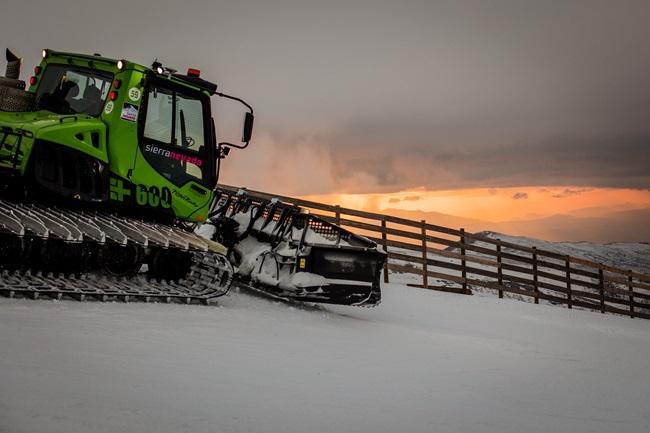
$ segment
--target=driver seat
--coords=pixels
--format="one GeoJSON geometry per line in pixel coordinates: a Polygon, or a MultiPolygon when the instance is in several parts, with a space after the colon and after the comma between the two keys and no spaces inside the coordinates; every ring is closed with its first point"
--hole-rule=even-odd
{"type": "Polygon", "coordinates": [[[86,87],[82,99],[82,103],[79,111],[85,112],[87,114],[95,115],[100,113],[101,107],[100,109],[101,101],[101,92],[96,86],[91,84],[86,87]]]}

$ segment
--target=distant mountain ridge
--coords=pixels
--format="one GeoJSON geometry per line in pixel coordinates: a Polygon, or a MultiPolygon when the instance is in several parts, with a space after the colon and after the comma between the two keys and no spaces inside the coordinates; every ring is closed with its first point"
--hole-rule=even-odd
{"type": "Polygon", "coordinates": [[[628,242],[650,242],[650,207],[641,209],[616,211],[606,215],[595,217],[589,217],[570,215],[557,215],[536,219],[496,222],[482,221],[479,214],[476,218],[459,217],[438,212],[430,212],[393,209],[387,209],[381,212],[388,214],[415,220],[425,219],[429,223],[456,228],[462,227],[471,232],[490,231],[534,238],[545,239],[555,242],[565,241],[570,242],[578,242],[585,241],[597,243],[628,242]]]}
{"type": "Polygon", "coordinates": [[[520,245],[530,247],[534,246],[538,248],[559,253],[565,255],[569,255],[586,259],[627,270],[634,270],[638,272],[650,274],[650,243],[642,242],[597,244],[589,242],[552,242],[520,236],[513,236],[484,230],[481,234],[492,239],[498,239],[520,245]]]}

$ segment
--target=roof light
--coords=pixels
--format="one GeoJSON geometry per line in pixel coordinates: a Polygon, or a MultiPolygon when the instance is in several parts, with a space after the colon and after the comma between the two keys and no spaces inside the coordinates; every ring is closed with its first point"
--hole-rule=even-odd
{"type": "Polygon", "coordinates": [[[31,86],[33,86],[37,84],[38,80],[36,76],[31,76],[29,80],[30,87],[31,86]]]}
{"type": "Polygon", "coordinates": [[[122,60],[118,60],[117,63],[117,68],[118,70],[122,70],[124,68],[125,64],[126,63],[122,60]]]}
{"type": "Polygon", "coordinates": [[[48,57],[48,51],[47,49],[43,49],[42,52],[42,58],[44,59],[48,57]]]}
{"type": "Polygon", "coordinates": [[[111,101],[115,101],[116,100],[118,96],[118,92],[117,92],[114,90],[109,93],[109,98],[111,101]]]}
{"type": "Polygon", "coordinates": [[[157,58],[152,64],[151,68],[157,73],[159,74],[163,74],[164,72],[164,68],[163,68],[161,63],[157,61],[157,58]]]}
{"type": "Polygon", "coordinates": [[[187,72],[187,76],[192,77],[196,77],[196,78],[200,77],[200,70],[198,69],[192,68],[188,68],[187,72]]]}

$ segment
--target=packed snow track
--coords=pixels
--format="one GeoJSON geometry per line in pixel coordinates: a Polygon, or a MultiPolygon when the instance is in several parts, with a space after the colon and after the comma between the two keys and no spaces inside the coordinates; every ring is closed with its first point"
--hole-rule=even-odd
{"type": "Polygon", "coordinates": [[[220,300],[218,307],[132,303],[83,303],[0,298],[0,432],[24,433],[131,432],[319,432],[380,433],[411,432],[494,433],[601,432],[634,433],[650,430],[648,359],[650,355],[650,322],[489,297],[455,295],[390,284],[383,289],[384,303],[373,309],[333,306],[304,309],[235,291],[220,300]]]}

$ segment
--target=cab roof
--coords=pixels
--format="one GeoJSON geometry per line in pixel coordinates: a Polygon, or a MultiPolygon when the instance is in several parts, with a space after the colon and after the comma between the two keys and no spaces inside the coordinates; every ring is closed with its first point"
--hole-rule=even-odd
{"type": "Polygon", "coordinates": [[[134,70],[146,74],[154,74],[164,79],[167,79],[208,92],[210,95],[214,95],[217,89],[217,85],[199,77],[180,74],[173,71],[166,71],[162,75],[152,68],[124,59],[116,59],[105,57],[99,54],[87,54],[64,52],[47,49],[43,51],[45,52],[44,61],[55,63],[64,63],[73,65],[89,67],[111,72],[115,74],[125,70],[134,70]],[[123,69],[118,69],[118,62],[123,62],[123,69]]]}

